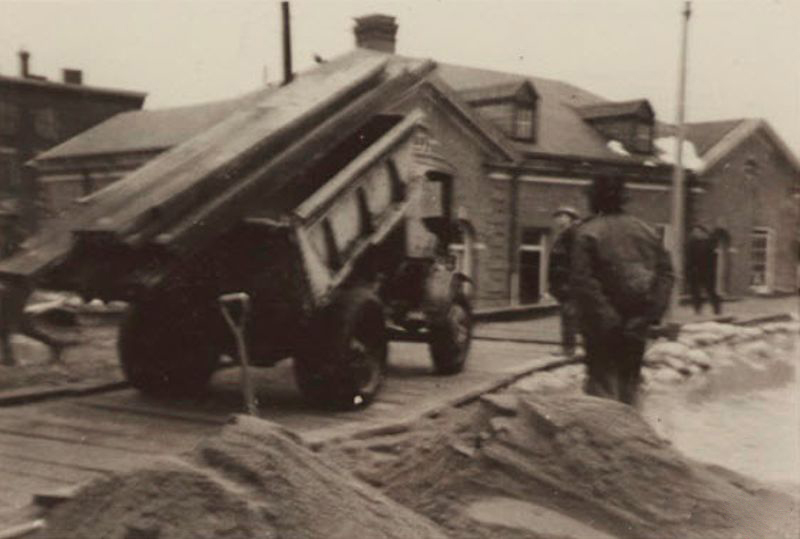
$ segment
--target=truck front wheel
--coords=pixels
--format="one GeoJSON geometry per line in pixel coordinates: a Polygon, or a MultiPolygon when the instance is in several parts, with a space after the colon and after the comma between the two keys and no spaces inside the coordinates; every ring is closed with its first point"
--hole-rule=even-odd
{"type": "Polygon", "coordinates": [[[385,377],[388,349],[383,308],[379,299],[371,292],[365,289],[354,289],[344,293],[311,325],[310,332],[293,361],[296,383],[303,394],[317,404],[342,409],[354,409],[366,406],[374,399],[381,387],[385,377]]]}
{"type": "Polygon", "coordinates": [[[429,348],[436,373],[444,375],[460,373],[464,368],[471,344],[472,330],[472,317],[468,299],[457,297],[439,314],[430,321],[429,332],[429,348]]]}
{"type": "Polygon", "coordinates": [[[205,390],[212,375],[218,365],[219,351],[212,338],[215,333],[210,327],[210,317],[205,309],[186,309],[181,315],[166,302],[149,302],[131,306],[120,327],[118,338],[118,350],[122,370],[132,386],[146,394],[157,396],[184,396],[197,394],[205,390]]]}

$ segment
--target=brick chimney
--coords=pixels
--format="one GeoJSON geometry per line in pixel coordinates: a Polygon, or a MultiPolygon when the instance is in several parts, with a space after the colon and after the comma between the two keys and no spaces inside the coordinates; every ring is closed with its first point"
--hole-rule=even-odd
{"type": "Polygon", "coordinates": [[[63,78],[63,82],[67,84],[80,85],[83,83],[82,77],[82,71],[78,69],[72,69],[66,68],[62,70],[63,78]]]}
{"type": "Polygon", "coordinates": [[[388,53],[395,53],[396,43],[396,36],[398,27],[393,16],[378,14],[374,14],[356,18],[354,30],[357,47],[388,53]]]}
{"type": "Polygon", "coordinates": [[[30,74],[30,53],[23,49],[18,52],[20,63],[20,76],[23,78],[28,78],[30,74]]]}

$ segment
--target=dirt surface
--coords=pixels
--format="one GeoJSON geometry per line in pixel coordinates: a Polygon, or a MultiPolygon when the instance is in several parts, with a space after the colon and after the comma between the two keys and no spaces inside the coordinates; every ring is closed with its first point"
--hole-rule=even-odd
{"type": "Polygon", "coordinates": [[[363,537],[379,539],[444,539],[445,535],[433,523],[394,502],[376,490],[357,480],[347,472],[327,463],[301,444],[294,436],[273,423],[240,416],[236,423],[225,428],[221,435],[207,439],[187,456],[163,461],[143,469],[97,481],[55,511],[48,521],[48,528],[36,536],[40,538],[114,538],[125,539],[148,538],[264,538],[329,539],[363,537]]]}

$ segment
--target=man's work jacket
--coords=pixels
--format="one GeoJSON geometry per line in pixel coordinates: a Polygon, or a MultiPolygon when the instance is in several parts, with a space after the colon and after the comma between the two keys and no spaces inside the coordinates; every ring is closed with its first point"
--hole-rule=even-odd
{"type": "Polygon", "coordinates": [[[576,306],[582,329],[588,332],[605,332],[617,329],[625,330],[633,323],[640,327],[656,322],[662,317],[668,305],[674,277],[670,258],[656,232],[642,221],[632,216],[620,213],[597,215],[587,220],[575,231],[572,251],[571,294],[576,306]]]}

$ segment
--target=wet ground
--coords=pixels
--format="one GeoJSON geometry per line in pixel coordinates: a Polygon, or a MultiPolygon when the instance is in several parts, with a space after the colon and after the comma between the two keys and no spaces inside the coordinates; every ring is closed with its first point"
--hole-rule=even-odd
{"type": "Polygon", "coordinates": [[[797,374],[799,348],[795,349],[780,360],[758,370],[737,368],[713,370],[684,387],[651,394],[645,402],[643,414],[659,434],[673,442],[676,448],[688,456],[704,462],[720,465],[766,482],[780,484],[784,489],[800,494],[800,384],[797,374]]]}

